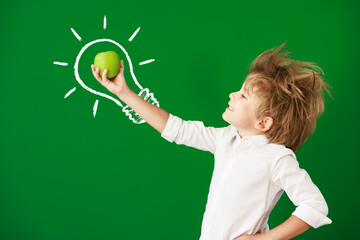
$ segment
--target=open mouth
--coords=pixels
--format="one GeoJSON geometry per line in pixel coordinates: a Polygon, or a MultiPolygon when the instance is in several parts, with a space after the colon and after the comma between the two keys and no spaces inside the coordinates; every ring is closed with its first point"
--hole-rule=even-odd
{"type": "Polygon", "coordinates": [[[230,105],[227,109],[227,110],[231,111],[235,111],[234,110],[230,105]]]}

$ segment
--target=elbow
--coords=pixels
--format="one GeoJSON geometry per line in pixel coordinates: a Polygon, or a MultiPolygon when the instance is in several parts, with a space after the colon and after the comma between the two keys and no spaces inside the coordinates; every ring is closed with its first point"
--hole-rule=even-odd
{"type": "Polygon", "coordinates": [[[299,205],[293,214],[294,215],[295,215],[307,223],[311,226],[315,228],[317,228],[321,226],[327,224],[329,224],[333,221],[327,217],[328,213],[328,207],[325,201],[308,201],[310,202],[305,202],[299,205]]]}
{"type": "Polygon", "coordinates": [[[327,203],[324,201],[324,202],[320,208],[320,211],[326,216],[327,216],[329,211],[327,203]]]}
{"type": "Polygon", "coordinates": [[[310,204],[313,208],[317,210],[325,216],[327,216],[329,211],[328,206],[324,198],[320,201],[319,200],[312,202],[314,203],[310,204]]]}

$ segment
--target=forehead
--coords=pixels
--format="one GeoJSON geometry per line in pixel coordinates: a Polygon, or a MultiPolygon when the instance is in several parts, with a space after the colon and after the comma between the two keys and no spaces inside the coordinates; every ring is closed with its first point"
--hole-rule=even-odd
{"type": "Polygon", "coordinates": [[[258,82],[257,81],[259,77],[260,79],[261,75],[257,73],[252,73],[248,75],[244,81],[244,82],[242,86],[243,90],[250,95],[256,95],[256,93],[259,89],[257,85],[252,83],[258,82]]]}
{"type": "Polygon", "coordinates": [[[256,105],[260,104],[261,100],[259,93],[260,94],[261,94],[258,87],[256,86],[250,87],[249,84],[250,83],[245,81],[242,86],[242,91],[246,93],[249,99],[251,103],[252,102],[256,105]]]}
{"type": "Polygon", "coordinates": [[[242,89],[245,93],[251,97],[256,95],[256,92],[257,88],[255,85],[254,88],[250,88],[250,86],[249,82],[245,81],[244,82],[242,86],[242,89]]]}
{"type": "Polygon", "coordinates": [[[261,76],[259,73],[250,73],[250,75],[249,73],[244,81],[244,84],[253,83],[251,82],[256,82],[256,80],[259,80],[261,76]]]}

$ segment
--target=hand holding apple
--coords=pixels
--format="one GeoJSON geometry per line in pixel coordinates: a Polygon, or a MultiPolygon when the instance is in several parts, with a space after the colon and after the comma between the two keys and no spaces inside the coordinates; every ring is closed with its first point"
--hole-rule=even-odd
{"type": "Polygon", "coordinates": [[[118,96],[119,98],[124,92],[124,91],[129,89],[126,83],[124,76],[124,64],[122,59],[120,63],[119,62],[120,68],[116,76],[110,81],[107,77],[108,70],[105,68],[101,78],[100,74],[99,76],[100,69],[98,66],[95,70],[95,68],[94,64],[91,65],[92,71],[95,78],[105,87],[111,92],[118,96]]]}

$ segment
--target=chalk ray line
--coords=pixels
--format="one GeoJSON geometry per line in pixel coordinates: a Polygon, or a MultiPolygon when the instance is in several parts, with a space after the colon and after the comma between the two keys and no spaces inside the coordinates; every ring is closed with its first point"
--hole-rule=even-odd
{"type": "Polygon", "coordinates": [[[76,87],[75,87],[69,91],[65,96],[64,98],[66,98],[72,93],[76,90],[76,87]]]}
{"type": "Polygon", "coordinates": [[[149,59],[151,60],[147,60],[139,63],[139,65],[142,65],[150,63],[156,60],[154,59],[149,59]]]}
{"type": "Polygon", "coordinates": [[[106,29],[107,23],[106,15],[105,14],[104,19],[103,28],[106,29]]]}
{"type": "Polygon", "coordinates": [[[94,105],[93,108],[93,114],[94,118],[95,118],[97,111],[98,104],[99,100],[96,100],[94,105]]]}
{"type": "Polygon", "coordinates": [[[69,63],[59,62],[53,62],[54,64],[63,66],[67,66],[68,64],[69,63]]]}
{"type": "Polygon", "coordinates": [[[129,41],[132,41],[135,36],[136,36],[140,29],[140,26],[132,35],[129,39],[129,41]]]}
{"type": "Polygon", "coordinates": [[[72,27],[71,30],[77,39],[80,41],[83,40],[81,38],[72,27]]]}

